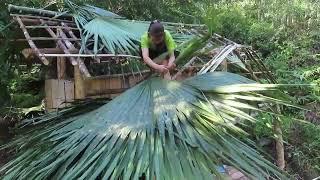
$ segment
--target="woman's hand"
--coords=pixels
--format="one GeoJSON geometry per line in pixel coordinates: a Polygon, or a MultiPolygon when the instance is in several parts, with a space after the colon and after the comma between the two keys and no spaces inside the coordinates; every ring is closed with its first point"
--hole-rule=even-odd
{"type": "Polygon", "coordinates": [[[174,69],[176,67],[175,63],[171,62],[170,61],[166,67],[168,69],[174,69]]]}
{"type": "Polygon", "coordinates": [[[155,69],[161,73],[165,73],[169,71],[167,67],[164,65],[157,65],[155,69]]]}

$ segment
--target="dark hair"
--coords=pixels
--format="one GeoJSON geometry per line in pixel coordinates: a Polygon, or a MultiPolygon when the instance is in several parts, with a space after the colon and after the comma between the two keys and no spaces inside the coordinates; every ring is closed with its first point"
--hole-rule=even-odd
{"type": "Polygon", "coordinates": [[[159,20],[155,20],[151,22],[148,30],[149,34],[154,35],[163,35],[164,30],[164,26],[162,24],[159,20]]]}

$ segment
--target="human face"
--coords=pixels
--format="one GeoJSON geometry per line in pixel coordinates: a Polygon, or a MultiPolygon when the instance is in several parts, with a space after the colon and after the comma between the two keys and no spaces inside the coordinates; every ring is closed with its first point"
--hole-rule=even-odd
{"type": "Polygon", "coordinates": [[[153,44],[158,45],[162,43],[164,39],[163,33],[162,35],[158,35],[156,36],[152,35],[150,36],[151,38],[151,42],[152,40],[153,44]]]}

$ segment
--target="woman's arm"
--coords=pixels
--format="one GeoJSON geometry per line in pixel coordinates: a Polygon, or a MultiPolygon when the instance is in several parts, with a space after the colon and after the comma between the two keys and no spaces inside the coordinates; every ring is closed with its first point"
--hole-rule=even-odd
{"type": "Polygon", "coordinates": [[[173,64],[175,60],[175,56],[173,51],[170,56],[168,66],[169,64],[169,66],[173,64]]]}
{"type": "Polygon", "coordinates": [[[166,67],[163,65],[159,65],[152,61],[152,60],[149,56],[149,49],[147,48],[142,48],[142,55],[144,62],[152,68],[161,72],[168,71],[166,67]]]}

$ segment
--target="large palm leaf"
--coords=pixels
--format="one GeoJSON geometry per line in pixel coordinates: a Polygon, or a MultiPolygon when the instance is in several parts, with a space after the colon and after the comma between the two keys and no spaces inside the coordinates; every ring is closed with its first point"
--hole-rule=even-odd
{"type": "Polygon", "coordinates": [[[50,118],[45,118],[45,124],[41,126],[41,120],[37,122],[35,129],[23,134],[6,147],[17,147],[18,155],[9,163],[0,170],[4,173],[3,179],[44,179],[48,178],[61,179],[136,179],[144,174],[147,179],[207,179],[220,177],[215,168],[222,163],[233,165],[249,176],[249,177],[263,179],[268,177],[287,178],[286,174],[280,171],[253,148],[253,143],[247,140],[244,131],[238,126],[236,122],[243,124],[247,121],[255,122],[255,118],[250,116],[247,110],[257,110],[257,108],[249,102],[268,102],[286,104],[285,101],[272,99],[265,96],[263,92],[276,91],[276,85],[265,85],[257,84],[253,81],[234,74],[223,72],[216,72],[201,75],[188,79],[183,82],[169,81],[158,78],[151,78],[127,91],[109,103],[85,114],[67,118],[61,116],[50,124],[50,118]]]}

